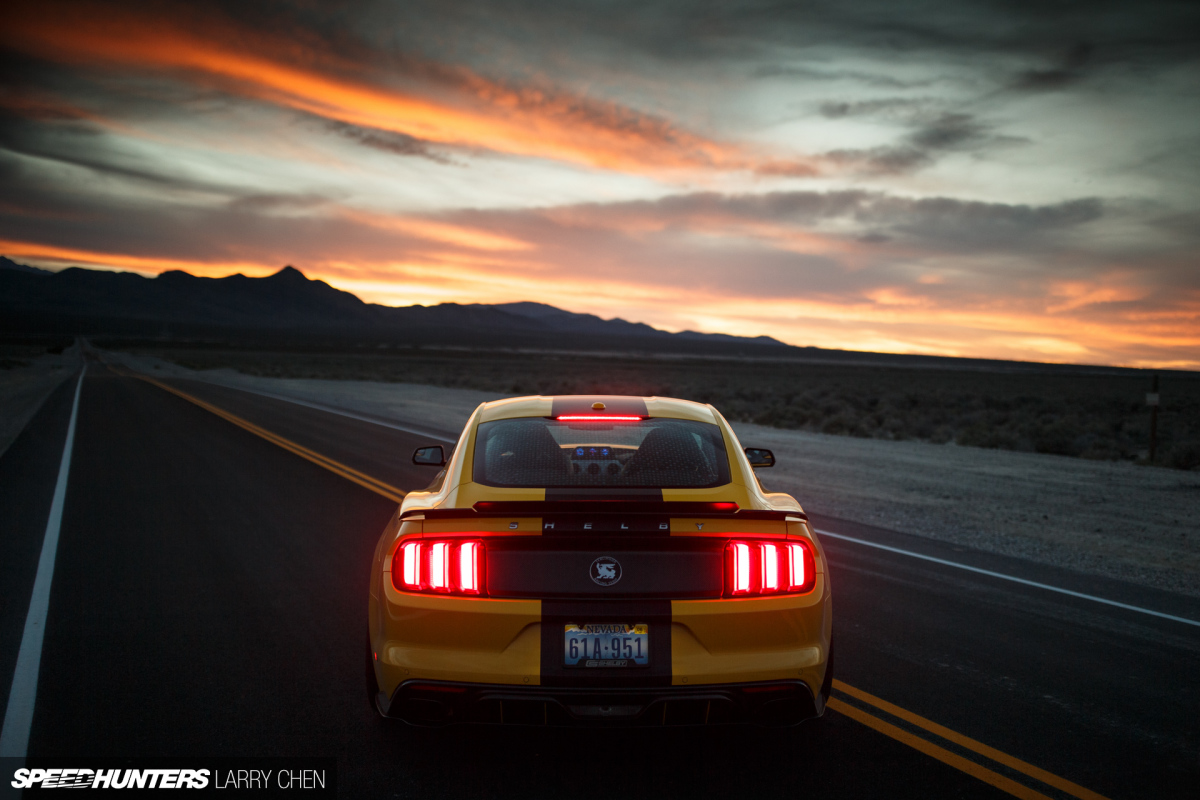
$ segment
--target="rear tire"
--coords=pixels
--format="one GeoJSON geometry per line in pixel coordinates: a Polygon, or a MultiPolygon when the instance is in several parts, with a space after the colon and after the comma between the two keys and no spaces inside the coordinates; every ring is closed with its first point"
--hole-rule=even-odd
{"type": "Polygon", "coordinates": [[[820,693],[823,703],[823,707],[827,703],[831,694],[834,671],[834,658],[835,652],[833,639],[831,635],[828,655],[827,664],[822,684],[820,688],[820,693]]]}
{"type": "Polygon", "coordinates": [[[369,632],[366,637],[365,656],[365,684],[367,699],[373,712],[378,716],[382,716],[379,711],[377,703],[377,698],[379,691],[379,687],[374,667],[374,653],[371,644],[369,632]]]}
{"type": "Polygon", "coordinates": [[[828,709],[827,704],[831,694],[834,671],[834,644],[831,636],[825,673],[818,693],[822,701],[822,708],[821,715],[799,725],[798,740],[806,746],[811,746],[822,740],[828,730],[829,722],[826,713],[828,709]]]}

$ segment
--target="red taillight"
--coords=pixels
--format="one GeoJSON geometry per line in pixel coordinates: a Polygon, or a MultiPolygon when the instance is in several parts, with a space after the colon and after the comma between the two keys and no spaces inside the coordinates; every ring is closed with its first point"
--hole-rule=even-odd
{"type": "Polygon", "coordinates": [[[397,588],[415,590],[420,590],[422,582],[420,550],[420,542],[410,541],[403,544],[398,553],[400,565],[394,563],[392,573],[394,583],[397,576],[401,577],[402,585],[397,584],[397,588]]]}
{"type": "Polygon", "coordinates": [[[774,543],[763,543],[761,547],[762,579],[762,588],[763,592],[772,591],[778,591],[780,588],[780,548],[774,543]]]}
{"type": "Polygon", "coordinates": [[[807,593],[815,586],[815,559],[811,545],[806,542],[735,541],[730,542],[726,549],[726,597],[753,596],[777,593],[807,593]]]}
{"type": "Polygon", "coordinates": [[[412,592],[431,592],[460,595],[480,595],[485,592],[483,541],[452,539],[447,540],[411,540],[403,543],[395,552],[392,564],[392,582],[397,590],[412,592]]]}
{"type": "Polygon", "coordinates": [[[607,422],[617,421],[626,422],[638,422],[644,419],[640,416],[614,415],[561,415],[554,418],[559,421],[607,422]]]}
{"type": "Polygon", "coordinates": [[[450,544],[446,542],[433,542],[428,546],[429,552],[429,561],[428,580],[429,588],[435,591],[450,591],[450,544]]]}
{"type": "Polygon", "coordinates": [[[815,561],[810,547],[797,543],[789,543],[787,547],[788,553],[788,564],[789,584],[794,587],[811,587],[815,580],[815,561]]]}
{"type": "Polygon", "coordinates": [[[732,595],[745,594],[751,592],[751,580],[750,547],[747,543],[739,542],[730,543],[728,551],[732,562],[731,566],[732,582],[732,595]]]}
{"type": "Polygon", "coordinates": [[[479,579],[479,558],[482,551],[480,542],[471,541],[462,543],[459,547],[458,554],[459,575],[458,582],[459,589],[464,593],[471,594],[478,594],[480,590],[479,579]]]}

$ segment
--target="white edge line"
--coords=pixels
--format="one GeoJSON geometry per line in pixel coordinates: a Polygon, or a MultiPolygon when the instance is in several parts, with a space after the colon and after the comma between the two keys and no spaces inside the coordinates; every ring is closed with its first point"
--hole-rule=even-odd
{"type": "Polygon", "coordinates": [[[202,381],[210,384],[233,389],[290,403],[350,418],[420,436],[428,437],[436,440],[453,444],[457,440],[438,434],[433,434],[427,431],[407,427],[354,413],[346,410],[268,392],[212,381],[202,381]]]}
{"type": "Polygon", "coordinates": [[[1181,617],[1065,589],[996,572],[905,550],[823,530],[815,529],[818,536],[826,536],[931,562],[1022,584],[1070,596],[1142,613],[1194,626],[1200,627],[1200,622],[1181,617]]]}
{"type": "Polygon", "coordinates": [[[61,527],[82,384],[87,367],[86,361],[77,383],[72,410],[61,460],[21,643],[14,672],[0,738],[0,757],[24,758],[27,752],[35,705],[42,650],[58,541],[61,527]]]}

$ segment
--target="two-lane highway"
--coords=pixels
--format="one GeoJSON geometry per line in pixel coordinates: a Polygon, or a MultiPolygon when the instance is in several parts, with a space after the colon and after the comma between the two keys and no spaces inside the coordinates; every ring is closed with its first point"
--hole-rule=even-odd
{"type": "MultiPolygon", "coordinates": [[[[386,492],[420,489],[434,474],[408,463],[413,448],[439,439],[316,409],[197,382],[164,381],[164,387],[93,364],[84,378],[28,751],[31,756],[327,755],[339,758],[339,787],[344,794],[413,797],[796,797],[823,794],[902,797],[1193,797],[1200,782],[1200,628],[826,537],[835,587],[840,712],[796,730],[690,729],[611,731],[471,728],[431,731],[408,728],[375,718],[364,697],[362,651],[368,569],[376,537],[396,505],[386,492]]],[[[74,381],[54,395],[0,462],[1,578],[6,600],[0,620],[0,680],[10,685],[65,435],[74,381]]],[[[834,520],[818,520],[818,528],[1074,589],[1098,586],[1130,603],[1200,620],[1200,603],[1169,596],[834,520]]]]}

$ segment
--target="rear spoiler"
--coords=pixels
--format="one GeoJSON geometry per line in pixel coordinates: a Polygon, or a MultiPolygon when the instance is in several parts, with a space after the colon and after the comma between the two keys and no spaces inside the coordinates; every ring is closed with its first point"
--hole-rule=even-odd
{"type": "Polygon", "coordinates": [[[794,511],[742,509],[732,502],[644,501],[617,501],[586,500],[582,501],[479,501],[472,508],[410,509],[401,514],[401,519],[419,516],[429,519],[464,519],[488,517],[537,516],[572,514],[603,515],[655,515],[673,517],[713,517],[744,520],[780,520],[791,519],[807,521],[806,513],[794,511]]]}

